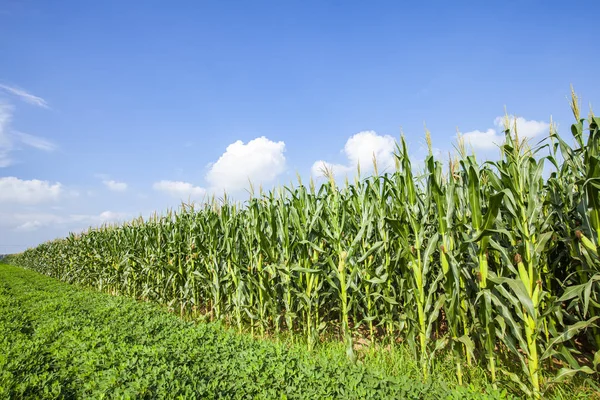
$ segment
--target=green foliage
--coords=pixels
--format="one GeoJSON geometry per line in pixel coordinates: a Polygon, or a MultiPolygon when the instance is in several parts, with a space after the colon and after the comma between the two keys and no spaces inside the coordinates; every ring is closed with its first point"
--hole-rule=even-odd
{"type": "Polygon", "coordinates": [[[415,399],[503,399],[507,395],[489,388],[465,387],[451,388],[440,380],[419,381],[419,367],[407,368],[398,353],[380,351],[372,354],[362,363],[350,363],[341,348],[339,352],[334,346],[312,354],[300,346],[264,340],[260,341],[227,329],[217,323],[202,323],[197,325],[184,321],[152,304],[75,288],[47,277],[12,266],[0,265],[0,398],[20,399],[27,398],[54,399],[58,398],[187,399],[201,398],[326,399],[340,398],[347,399],[392,398],[415,399]],[[386,371],[383,366],[400,372],[386,371]]]}
{"type": "Polygon", "coordinates": [[[326,338],[336,337],[344,344],[349,360],[355,360],[357,345],[404,342],[419,361],[422,380],[427,381],[441,354],[452,353],[458,382],[468,384],[465,368],[484,366],[492,379],[534,398],[555,391],[564,380],[598,378],[600,342],[600,256],[600,119],[594,116],[581,120],[576,96],[572,104],[576,121],[571,130],[574,144],[570,145],[552,128],[549,137],[533,147],[521,139],[508,117],[499,161],[480,163],[459,144],[459,153],[446,167],[429,151],[422,174],[414,170],[404,138],[396,147],[397,170],[338,186],[330,172],[328,182],[317,190],[314,184],[291,186],[260,194],[242,205],[224,199],[199,206],[185,205],[178,211],[118,226],[108,226],[40,245],[12,258],[12,262],[70,283],[165,304],[182,315],[208,315],[214,320],[224,320],[239,330],[268,335],[284,332],[302,335],[310,349],[326,338]]]}

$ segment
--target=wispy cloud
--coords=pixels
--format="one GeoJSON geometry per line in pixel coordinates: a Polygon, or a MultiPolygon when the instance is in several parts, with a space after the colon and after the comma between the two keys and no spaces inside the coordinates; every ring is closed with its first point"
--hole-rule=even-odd
{"type": "Polygon", "coordinates": [[[20,145],[31,147],[42,151],[51,152],[57,149],[57,145],[46,139],[36,136],[20,132],[16,132],[10,129],[10,123],[12,119],[13,107],[8,104],[4,104],[0,103],[0,168],[8,167],[13,164],[14,160],[12,156],[13,152],[20,149],[20,145]]]}
{"type": "Polygon", "coordinates": [[[13,141],[9,133],[8,128],[12,117],[12,113],[13,109],[10,105],[0,103],[0,168],[9,166],[12,162],[10,154],[13,148],[13,141]]]}
{"type": "Polygon", "coordinates": [[[107,174],[101,173],[95,173],[94,176],[95,178],[103,180],[109,180],[110,178],[111,177],[107,174]]]}
{"type": "MultiPolygon", "coordinates": [[[[13,118],[14,106],[9,103],[0,101],[0,168],[7,167],[13,164],[14,160],[12,156],[13,151],[20,150],[21,145],[48,152],[56,150],[57,145],[46,139],[26,133],[18,132],[11,127],[11,123],[13,118]]],[[[0,85],[0,90],[7,90],[5,85],[0,85]]]]}
{"type": "Polygon", "coordinates": [[[28,221],[22,224],[15,228],[15,231],[28,232],[30,232],[35,231],[44,226],[44,223],[38,220],[34,220],[32,221],[28,221]]]}
{"type": "Polygon", "coordinates": [[[102,184],[108,189],[112,191],[119,192],[125,192],[128,188],[128,184],[125,182],[118,181],[111,178],[108,174],[101,173],[97,173],[93,175],[96,178],[102,180],[102,184]]]}
{"type": "Polygon", "coordinates": [[[105,211],[98,214],[76,214],[62,215],[51,213],[20,213],[6,214],[0,213],[0,226],[8,227],[17,232],[32,232],[51,226],[60,227],[68,227],[72,230],[79,231],[84,230],[88,226],[98,226],[107,223],[111,223],[124,221],[130,218],[129,214],[121,212],[105,211]],[[74,227],[79,227],[76,229],[71,229],[74,227]]]}
{"type": "Polygon", "coordinates": [[[44,108],[50,108],[46,100],[38,96],[36,96],[20,88],[9,86],[4,84],[0,84],[0,88],[9,93],[18,97],[22,100],[30,104],[38,106],[44,108]]]}
{"type": "Polygon", "coordinates": [[[46,139],[33,135],[21,132],[16,132],[15,135],[19,140],[22,143],[26,145],[37,149],[49,152],[56,151],[57,145],[50,141],[46,139]]]}

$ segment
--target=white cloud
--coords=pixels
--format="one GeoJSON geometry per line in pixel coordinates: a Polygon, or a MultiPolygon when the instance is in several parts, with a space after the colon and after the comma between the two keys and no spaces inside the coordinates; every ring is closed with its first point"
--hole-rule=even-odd
{"type": "Polygon", "coordinates": [[[58,147],[53,143],[40,137],[24,133],[12,131],[10,126],[14,109],[12,105],[4,103],[0,103],[0,168],[9,166],[13,163],[12,152],[19,149],[19,145],[23,145],[50,152],[55,150],[58,147]]]}
{"type": "MultiPolygon", "coordinates": [[[[79,214],[68,213],[74,204],[66,205],[64,210],[54,210],[52,206],[41,205],[29,206],[15,203],[15,204],[0,205],[0,253],[12,253],[22,251],[29,247],[34,247],[43,242],[57,238],[63,238],[71,232],[85,232],[91,227],[98,227],[108,223],[120,223],[131,220],[132,214],[113,211],[91,212],[84,211],[79,214]]],[[[61,197],[61,204],[68,200],[61,197]]]]}
{"type": "Polygon", "coordinates": [[[22,143],[28,146],[41,150],[49,152],[56,150],[57,146],[53,143],[46,139],[36,136],[20,132],[15,133],[15,135],[20,141],[22,143]]]}
{"type": "Polygon", "coordinates": [[[8,127],[11,121],[13,108],[9,105],[0,103],[0,167],[6,167],[10,165],[12,161],[10,154],[13,148],[13,141],[8,131],[8,127]]]}
{"type": "Polygon", "coordinates": [[[0,226],[7,227],[12,227],[18,230],[34,230],[30,228],[45,226],[52,224],[56,224],[61,222],[62,218],[56,214],[39,212],[12,212],[8,213],[0,213],[0,226]]]}
{"type": "MultiPolygon", "coordinates": [[[[99,214],[81,214],[61,215],[49,213],[28,213],[0,214],[0,225],[5,226],[12,227],[15,232],[33,232],[51,226],[57,227],[60,226],[64,227],[85,226],[97,226],[111,222],[118,222],[126,220],[129,216],[125,213],[109,211],[105,211],[99,214]]],[[[85,229],[81,227],[79,230],[85,229]]]]}
{"type": "Polygon", "coordinates": [[[461,135],[462,139],[463,139],[465,144],[474,148],[474,149],[489,150],[496,148],[504,142],[504,134],[499,134],[493,129],[489,129],[484,132],[477,130],[468,132],[461,135]]]}
{"type": "MultiPolygon", "coordinates": [[[[504,123],[505,117],[497,117],[494,121],[495,129],[491,128],[485,131],[475,130],[462,134],[465,144],[472,147],[475,150],[490,150],[496,148],[504,143],[505,137],[503,132],[504,128],[504,123]]],[[[549,132],[550,124],[542,121],[528,120],[521,117],[516,117],[517,133],[520,138],[532,139],[541,135],[549,132]]],[[[515,116],[509,116],[509,120],[512,128],[514,126],[515,116]]]]}
{"type": "MultiPolygon", "coordinates": [[[[125,192],[128,188],[128,184],[124,182],[120,182],[112,179],[106,174],[101,173],[97,173],[93,175],[99,179],[101,179],[105,187],[112,191],[119,192],[125,192]]],[[[88,196],[93,196],[96,194],[92,191],[87,191],[88,196]]]]}
{"type": "Polygon", "coordinates": [[[379,135],[373,131],[362,131],[350,137],[345,144],[343,151],[347,159],[347,164],[335,164],[324,161],[318,161],[314,163],[311,169],[311,173],[315,176],[322,176],[323,166],[325,166],[334,172],[334,176],[344,175],[357,170],[357,165],[360,165],[361,171],[368,172],[373,171],[373,156],[375,156],[379,172],[391,172],[395,170],[395,159],[394,152],[396,142],[394,138],[388,135],[379,135]]]}
{"type": "Polygon", "coordinates": [[[263,136],[250,141],[246,144],[239,140],[229,145],[226,150],[215,163],[210,164],[206,179],[212,190],[217,191],[225,190],[234,191],[249,187],[249,181],[256,185],[273,182],[285,170],[286,160],[284,155],[285,145],[284,141],[274,142],[263,136]]]}
{"type": "Polygon", "coordinates": [[[99,214],[76,214],[70,215],[62,220],[63,223],[70,223],[75,222],[88,224],[92,226],[102,224],[108,222],[115,222],[122,221],[128,218],[128,214],[119,212],[108,211],[104,211],[99,214]]]}
{"type": "Polygon", "coordinates": [[[0,84],[0,89],[1,89],[18,97],[22,100],[28,103],[44,108],[49,108],[48,104],[43,98],[36,96],[22,89],[2,84],[0,84]]]}
{"type": "Polygon", "coordinates": [[[123,213],[114,212],[110,211],[105,211],[101,213],[100,212],[99,218],[100,220],[105,221],[113,221],[118,220],[123,218],[127,215],[123,213]]]}
{"type": "MultiPolygon", "coordinates": [[[[550,124],[542,121],[528,120],[521,117],[516,118],[517,129],[517,133],[521,138],[525,137],[530,138],[536,137],[540,135],[545,133],[549,133],[550,124]]],[[[493,123],[502,130],[504,129],[503,125],[504,117],[497,117],[493,123]]],[[[511,115],[509,119],[512,129],[515,119],[515,117],[511,115]]]]}
{"type": "Polygon", "coordinates": [[[54,201],[59,199],[62,193],[62,186],[59,182],[52,184],[48,181],[34,180],[22,180],[15,177],[4,177],[0,179],[0,202],[12,202],[28,204],[36,204],[48,201],[54,201]]]}
{"type": "Polygon", "coordinates": [[[109,190],[114,191],[121,192],[126,191],[128,186],[126,183],[113,180],[104,180],[103,183],[109,190]]]}
{"type": "Polygon", "coordinates": [[[187,182],[162,180],[153,184],[153,189],[167,194],[173,197],[185,200],[188,199],[199,199],[203,198],[206,194],[206,189],[199,187],[187,182]]]}
{"type": "Polygon", "coordinates": [[[18,231],[25,232],[30,232],[35,231],[44,226],[45,224],[42,222],[38,220],[34,220],[32,221],[28,221],[20,225],[14,230],[18,231]]]}
{"type": "Polygon", "coordinates": [[[325,176],[326,171],[332,172],[335,177],[341,176],[346,174],[354,168],[345,165],[339,164],[335,164],[331,163],[321,160],[315,162],[311,168],[311,172],[313,176],[325,176]]]}
{"type": "Polygon", "coordinates": [[[382,136],[378,135],[373,131],[363,131],[352,136],[346,143],[344,149],[351,166],[355,166],[360,163],[361,168],[369,169],[372,165],[374,155],[376,159],[379,171],[394,169],[395,165],[394,157],[395,143],[394,138],[388,135],[382,136]]]}

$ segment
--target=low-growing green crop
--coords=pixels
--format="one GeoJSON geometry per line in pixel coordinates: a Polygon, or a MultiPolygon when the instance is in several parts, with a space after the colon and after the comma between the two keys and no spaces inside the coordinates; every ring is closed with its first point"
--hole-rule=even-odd
{"type": "Polygon", "coordinates": [[[464,387],[444,383],[439,377],[423,382],[419,379],[419,367],[403,354],[392,350],[378,351],[365,355],[364,361],[352,363],[346,358],[344,349],[332,345],[311,353],[302,346],[257,339],[227,329],[218,323],[193,324],[168,313],[149,303],[140,303],[128,298],[81,290],[33,272],[6,265],[0,265],[0,399],[105,398],[134,399],[254,398],[273,399],[374,399],[387,398],[410,399],[505,399],[507,394],[493,389],[488,385],[464,387]]]}

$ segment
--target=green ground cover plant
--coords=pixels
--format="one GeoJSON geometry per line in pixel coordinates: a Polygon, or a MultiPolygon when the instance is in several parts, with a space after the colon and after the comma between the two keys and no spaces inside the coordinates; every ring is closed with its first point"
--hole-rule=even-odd
{"type": "Polygon", "coordinates": [[[491,382],[535,399],[552,393],[575,378],[597,383],[600,360],[600,256],[600,119],[592,114],[582,118],[577,98],[573,93],[571,106],[575,120],[569,141],[560,136],[553,126],[542,143],[530,143],[520,137],[515,124],[507,117],[499,161],[481,162],[467,152],[465,143],[458,143],[458,153],[445,164],[430,149],[422,170],[413,166],[404,137],[396,147],[396,170],[379,174],[375,160],[375,175],[339,186],[328,170],[329,182],[316,189],[313,182],[258,193],[241,205],[225,198],[200,205],[183,205],[180,210],[115,226],[106,226],[40,245],[10,259],[14,263],[73,284],[160,303],[185,316],[205,316],[226,322],[240,331],[265,336],[289,335],[313,350],[324,340],[336,339],[343,343],[348,360],[356,360],[358,347],[394,345],[400,341],[418,362],[422,381],[426,382],[441,361],[451,356],[457,383],[470,384],[469,370],[484,367],[491,382]]]}
{"type": "Polygon", "coordinates": [[[0,399],[63,399],[86,398],[153,399],[157,398],[180,399],[208,398],[245,399],[253,398],[276,399],[374,399],[387,398],[410,399],[506,399],[506,393],[495,390],[483,380],[480,386],[459,387],[444,380],[447,375],[442,368],[436,378],[424,382],[419,378],[420,368],[406,353],[388,350],[365,355],[363,360],[354,363],[347,359],[343,346],[332,345],[310,352],[304,347],[287,342],[254,339],[249,334],[240,334],[217,323],[194,323],[185,321],[154,304],[135,301],[129,298],[80,289],[34,272],[0,263],[0,399]]]}

